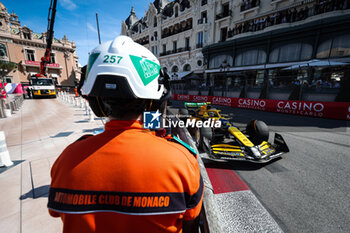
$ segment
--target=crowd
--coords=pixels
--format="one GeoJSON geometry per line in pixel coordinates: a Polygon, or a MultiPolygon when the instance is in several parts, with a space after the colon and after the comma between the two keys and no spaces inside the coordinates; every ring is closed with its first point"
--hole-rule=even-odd
{"type": "Polygon", "coordinates": [[[315,79],[311,81],[313,82],[309,82],[306,80],[301,81],[299,80],[293,80],[295,81],[290,80],[289,82],[285,80],[275,79],[274,80],[270,80],[270,86],[274,88],[293,88],[293,87],[302,85],[304,89],[305,88],[320,89],[336,88],[340,88],[340,82],[335,80],[336,79],[315,79]]]}
{"type": "Polygon", "coordinates": [[[244,11],[255,7],[260,5],[260,0],[244,0],[243,2],[242,0],[241,7],[241,11],[244,11]]]}
{"type": "MultiPolygon", "coordinates": [[[[306,6],[297,9],[296,7],[281,11],[277,12],[273,14],[240,23],[236,24],[234,28],[228,30],[228,37],[232,37],[238,34],[248,32],[253,32],[257,31],[262,30],[267,27],[284,23],[291,23],[306,19],[311,16],[328,12],[338,10],[342,10],[349,9],[350,5],[349,0],[326,0],[322,1],[317,1],[310,7],[306,6]]],[[[259,0],[246,0],[242,2],[241,9],[247,10],[260,4],[259,0]]]]}

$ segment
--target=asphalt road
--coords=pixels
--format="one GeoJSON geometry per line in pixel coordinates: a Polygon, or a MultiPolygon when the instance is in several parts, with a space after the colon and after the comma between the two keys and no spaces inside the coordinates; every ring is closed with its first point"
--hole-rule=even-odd
{"type": "MultiPolygon", "coordinates": [[[[350,122],[326,119],[322,119],[291,115],[217,106],[225,113],[234,113],[233,121],[240,127],[244,127],[252,119],[264,120],[270,128],[270,141],[273,140],[273,132],[279,132],[284,138],[289,147],[290,152],[284,155],[283,158],[264,165],[241,162],[215,162],[208,160],[204,161],[214,163],[226,169],[233,169],[243,179],[285,232],[350,232],[350,131],[350,122]]],[[[174,107],[181,106],[180,102],[173,102],[174,107]]]]}

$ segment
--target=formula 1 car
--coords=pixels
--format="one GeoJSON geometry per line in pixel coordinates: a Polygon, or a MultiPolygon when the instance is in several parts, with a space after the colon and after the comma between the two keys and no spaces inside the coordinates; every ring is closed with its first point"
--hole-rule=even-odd
{"type": "Polygon", "coordinates": [[[277,158],[281,157],[282,154],[289,152],[289,149],[281,134],[275,133],[273,145],[268,141],[269,135],[269,130],[267,126],[263,121],[253,120],[248,123],[246,129],[242,131],[232,123],[232,120],[229,115],[222,114],[220,110],[212,108],[210,102],[206,102],[202,103],[185,103],[185,108],[180,109],[179,112],[180,119],[191,121],[220,121],[222,124],[215,124],[215,126],[221,125],[218,127],[213,127],[214,123],[207,127],[197,127],[197,124],[192,124],[188,129],[194,140],[198,148],[206,152],[210,158],[228,160],[240,160],[258,163],[265,163],[277,158]]]}

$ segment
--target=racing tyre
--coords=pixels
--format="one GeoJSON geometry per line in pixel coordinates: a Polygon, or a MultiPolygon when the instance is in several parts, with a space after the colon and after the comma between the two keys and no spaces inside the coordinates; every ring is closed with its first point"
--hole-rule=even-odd
{"type": "Polygon", "coordinates": [[[258,145],[262,143],[264,141],[268,141],[269,135],[269,131],[268,126],[262,121],[256,120],[252,120],[247,124],[246,131],[246,132],[249,137],[250,141],[256,145],[258,145]]]}
{"type": "MultiPolygon", "coordinates": [[[[209,145],[204,145],[204,138],[206,138],[209,142],[211,141],[213,137],[213,133],[211,128],[209,127],[202,127],[204,128],[200,128],[199,131],[200,135],[200,139],[198,148],[204,151],[205,151],[205,147],[211,146],[209,145]]],[[[209,147],[208,149],[210,149],[209,147]]]]}

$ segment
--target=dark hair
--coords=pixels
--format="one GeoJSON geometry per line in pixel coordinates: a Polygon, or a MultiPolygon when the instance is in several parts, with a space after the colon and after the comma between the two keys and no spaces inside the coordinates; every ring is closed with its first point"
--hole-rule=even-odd
{"type": "Polygon", "coordinates": [[[104,106],[104,114],[109,117],[112,117],[118,119],[130,119],[138,117],[138,116],[144,112],[149,105],[150,104],[150,100],[140,99],[122,99],[104,98],[102,97],[101,99],[104,106]]]}

